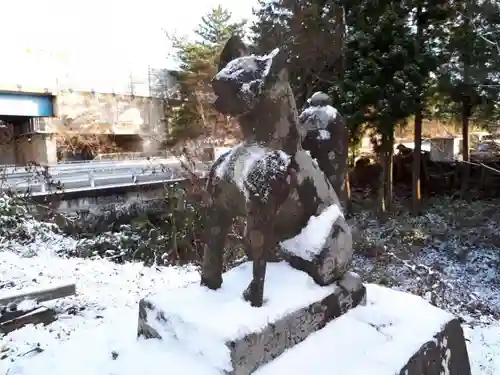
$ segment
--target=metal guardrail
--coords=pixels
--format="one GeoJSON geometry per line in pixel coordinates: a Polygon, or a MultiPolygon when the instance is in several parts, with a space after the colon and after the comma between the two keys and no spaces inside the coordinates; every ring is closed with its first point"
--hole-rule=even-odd
{"type": "Polygon", "coordinates": [[[179,164],[179,159],[173,158],[167,159],[154,159],[124,160],[118,161],[108,160],[98,161],[87,163],[62,163],[45,166],[26,166],[4,165],[0,170],[0,174],[8,175],[8,176],[26,173],[32,173],[36,171],[42,171],[46,169],[51,173],[56,173],[59,171],[77,171],[122,168],[126,167],[147,166],[151,167],[161,165],[179,164]]]}
{"type": "MultiPolygon", "coordinates": [[[[61,185],[63,191],[87,190],[154,183],[166,183],[188,177],[185,170],[179,160],[154,160],[147,162],[143,161],[129,162],[106,162],[91,166],[87,164],[83,166],[79,165],[51,166],[46,169],[42,167],[34,167],[30,169],[9,167],[4,169],[4,177],[0,179],[0,188],[8,188],[17,192],[41,195],[57,193],[57,184],[61,185]]],[[[191,169],[202,178],[207,174],[211,164],[206,162],[197,162],[191,169]]]]}
{"type": "Polygon", "coordinates": [[[166,151],[161,151],[163,152],[158,152],[153,154],[144,152],[125,152],[111,153],[99,154],[92,160],[93,162],[98,161],[110,161],[114,160],[117,161],[132,160],[136,160],[156,158],[163,158],[163,159],[172,157],[174,155],[170,152],[166,151]]]}

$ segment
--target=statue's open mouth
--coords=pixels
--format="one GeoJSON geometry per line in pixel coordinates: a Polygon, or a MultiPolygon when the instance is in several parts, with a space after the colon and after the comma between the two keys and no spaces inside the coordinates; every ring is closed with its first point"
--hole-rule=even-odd
{"type": "Polygon", "coordinates": [[[212,85],[214,93],[212,96],[213,104],[217,112],[224,114],[224,115],[237,116],[244,114],[247,109],[244,101],[239,98],[239,94],[234,85],[229,82],[215,80],[212,81],[212,85]]]}
{"type": "Polygon", "coordinates": [[[217,111],[223,113],[223,111],[224,113],[223,108],[225,106],[221,105],[221,98],[217,96],[214,99],[213,104],[216,110],[217,111]]]}

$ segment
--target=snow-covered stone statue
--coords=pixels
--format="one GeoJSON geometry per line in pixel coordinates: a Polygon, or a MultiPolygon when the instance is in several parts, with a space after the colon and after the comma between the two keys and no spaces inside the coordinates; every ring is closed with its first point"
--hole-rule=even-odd
{"type": "Polygon", "coordinates": [[[299,117],[299,121],[301,125],[302,143],[303,148],[309,151],[311,155],[318,163],[320,168],[326,175],[340,199],[344,208],[346,207],[348,196],[346,182],[347,184],[348,152],[348,131],[343,118],[332,105],[330,97],[319,90],[310,97],[307,102],[309,106],[303,110],[299,117]]]}
{"type": "MultiPolygon", "coordinates": [[[[239,38],[232,37],[222,51],[219,71],[211,83],[217,99],[214,106],[220,113],[237,117],[244,138],[243,142],[218,158],[211,169],[207,184],[210,195],[206,244],[200,282],[194,282],[182,288],[166,289],[143,298],[139,304],[138,336],[163,340],[165,346],[175,349],[182,361],[198,364],[184,373],[237,375],[264,374],[315,374],[326,368],[340,374],[359,374],[376,369],[377,373],[419,375],[426,369],[425,374],[436,375],[447,372],[427,371],[430,365],[448,360],[445,369],[464,369],[463,373],[449,370],[450,375],[471,375],[465,368],[463,333],[454,326],[435,339],[435,326],[423,331],[424,340],[414,339],[415,345],[407,345],[412,329],[415,319],[402,310],[397,297],[382,300],[380,290],[373,287],[374,295],[366,306],[354,307],[365,303],[366,290],[358,275],[348,271],[353,251],[350,230],[344,218],[334,189],[317,164],[301,146],[300,127],[295,101],[287,77],[287,58],[279,48],[266,55],[248,55],[246,47],[239,38]],[[246,250],[250,260],[222,274],[224,244],[233,220],[237,215],[246,217],[246,250]],[[313,367],[297,367],[286,353],[297,353],[302,364],[315,363],[313,367]],[[404,351],[407,361],[399,357],[392,367],[393,348],[404,351]],[[412,356],[427,342],[432,346],[414,360],[412,356]],[[288,349],[305,340],[306,352],[297,352],[301,345],[288,349]],[[286,261],[270,262],[278,252],[286,261]],[[326,347],[321,355],[314,357],[319,350],[326,347]]],[[[439,321],[438,329],[453,318],[447,316],[439,321]]],[[[417,304],[404,304],[412,312],[417,304]]],[[[391,297],[393,292],[388,289],[384,291],[391,297]]]]}
{"type": "Polygon", "coordinates": [[[211,235],[206,247],[202,273],[202,284],[212,289],[220,289],[222,282],[222,253],[226,237],[235,216],[247,216],[246,240],[248,257],[254,262],[253,277],[244,294],[244,298],[256,307],[263,304],[266,263],[280,246],[284,256],[294,266],[308,273],[319,285],[327,285],[341,278],[347,272],[352,256],[352,241],[350,229],[346,223],[334,190],[322,171],[300,144],[299,125],[295,101],[287,76],[286,62],[287,57],[279,48],[264,56],[246,55],[245,47],[239,39],[232,38],[221,53],[220,70],[211,83],[216,96],[215,107],[222,114],[237,117],[244,138],[243,142],[222,156],[215,162],[209,177],[208,190],[212,196],[210,221],[211,235]]]}

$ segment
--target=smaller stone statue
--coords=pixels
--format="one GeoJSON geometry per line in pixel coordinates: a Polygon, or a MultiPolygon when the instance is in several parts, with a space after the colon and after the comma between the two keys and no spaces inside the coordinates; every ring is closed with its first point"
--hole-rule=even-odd
{"type": "Polygon", "coordinates": [[[318,162],[320,169],[324,172],[337,193],[344,208],[347,207],[348,194],[347,187],[348,153],[348,131],[343,118],[332,105],[331,98],[325,93],[318,91],[311,96],[307,101],[309,106],[303,110],[299,117],[301,126],[302,142],[302,147],[310,152],[312,157],[318,162]]]}

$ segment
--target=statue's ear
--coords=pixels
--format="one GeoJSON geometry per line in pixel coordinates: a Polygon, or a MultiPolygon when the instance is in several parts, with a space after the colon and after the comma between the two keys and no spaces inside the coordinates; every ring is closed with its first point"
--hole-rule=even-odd
{"type": "Polygon", "coordinates": [[[249,55],[249,49],[240,38],[239,36],[233,35],[226,43],[220,55],[219,63],[218,68],[219,71],[223,69],[229,62],[239,57],[245,56],[249,55]]]}
{"type": "Polygon", "coordinates": [[[271,52],[268,56],[271,60],[269,72],[269,76],[273,77],[277,77],[281,71],[287,67],[288,57],[288,53],[282,48],[277,48],[271,52]]]}

